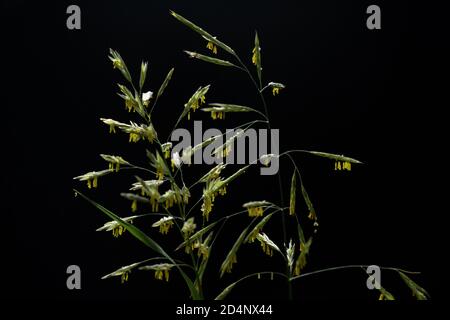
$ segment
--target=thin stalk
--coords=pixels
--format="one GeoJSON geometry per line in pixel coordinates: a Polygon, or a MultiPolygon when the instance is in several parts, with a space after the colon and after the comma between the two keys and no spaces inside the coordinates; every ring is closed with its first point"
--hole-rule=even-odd
{"type": "MultiPolygon", "coordinates": [[[[297,280],[298,279],[309,276],[314,275],[321,273],[340,270],[346,269],[359,268],[366,268],[370,266],[368,265],[345,265],[343,266],[339,266],[322,269],[303,274],[290,278],[289,281],[297,280]]],[[[402,269],[401,268],[387,267],[381,267],[379,268],[385,270],[398,271],[409,274],[420,274],[420,272],[411,271],[402,269]]]]}
{"type": "MultiPolygon", "coordinates": [[[[262,88],[257,83],[251,73],[247,67],[242,61],[236,53],[235,57],[245,70],[255,87],[257,91],[263,106],[266,117],[270,120],[270,117],[266,101],[262,93],[262,88]]],[[[279,169],[277,173],[279,188],[279,193],[281,206],[285,207],[284,206],[283,192],[282,181],[280,170],[279,169]]],[[[286,215],[282,214],[281,223],[282,221],[283,242],[286,243],[287,241],[287,234],[285,216],[286,215]]],[[[292,291],[292,287],[290,282],[288,281],[287,286],[288,284],[288,296],[289,300],[293,300],[292,291]]],[[[289,277],[290,270],[288,266],[286,266],[286,276],[289,277]]],[[[271,127],[270,121],[267,121],[267,125],[270,133],[271,127]]]]}

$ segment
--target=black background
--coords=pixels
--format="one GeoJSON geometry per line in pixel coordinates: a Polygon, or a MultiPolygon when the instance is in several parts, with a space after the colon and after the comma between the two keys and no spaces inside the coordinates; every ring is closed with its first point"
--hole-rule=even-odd
{"type": "MultiPolygon", "coordinates": [[[[133,75],[137,76],[141,59],[149,62],[148,90],[156,91],[168,70],[175,66],[174,76],[152,119],[160,136],[166,138],[189,96],[201,85],[212,84],[206,100],[236,103],[261,108],[252,84],[243,73],[187,59],[182,49],[207,53],[203,39],[170,16],[169,8],[192,20],[234,48],[249,66],[255,28],[261,37],[264,82],[277,81],[287,85],[278,97],[267,96],[273,127],[281,129],[281,150],[298,149],[320,150],[352,156],[366,163],[349,172],[335,172],[332,161],[304,156],[297,158],[302,169],[306,186],[318,212],[320,228],[311,250],[307,271],[347,264],[373,264],[399,267],[424,272],[415,278],[437,299],[441,286],[435,277],[443,267],[437,262],[439,220],[438,193],[430,179],[441,174],[437,169],[442,155],[434,151],[445,121],[435,115],[444,107],[443,90],[448,87],[442,63],[446,46],[444,10],[432,5],[414,6],[406,1],[376,2],[382,9],[382,29],[370,31],[366,27],[368,1],[95,1],[29,3],[22,1],[5,1],[2,7],[7,57],[3,63],[12,71],[6,79],[6,119],[8,156],[3,182],[7,217],[15,221],[13,295],[20,298],[83,299],[159,299],[186,298],[188,293],[179,276],[173,274],[170,283],[155,281],[152,274],[133,272],[128,283],[121,285],[119,279],[100,280],[101,276],[122,266],[154,255],[128,234],[116,240],[110,234],[93,231],[106,221],[103,215],[74,195],[72,190],[75,186],[96,200],[124,216],[129,215],[129,202],[118,196],[134,180],[131,174],[99,179],[99,190],[87,191],[84,184],[75,183],[71,177],[105,167],[99,153],[123,155],[126,159],[146,165],[142,144],[130,145],[122,134],[111,136],[98,119],[106,117],[128,122],[129,116],[116,92],[116,82],[125,82],[106,57],[110,47],[121,53],[133,75]],[[66,7],[71,4],[80,5],[82,14],[82,29],[70,31],[66,27],[66,7]],[[80,265],[82,272],[82,290],[66,289],[66,267],[72,264],[80,265]]],[[[348,270],[308,277],[294,283],[295,298],[304,300],[331,299],[374,300],[378,294],[367,290],[363,270],[348,270]]],[[[211,299],[226,285],[245,273],[272,269],[282,270],[280,258],[268,259],[255,244],[242,247],[232,274],[219,280],[217,271],[224,257],[224,252],[214,252],[205,291],[211,299]]],[[[277,177],[261,177],[255,168],[238,182],[230,186],[226,197],[217,200],[213,218],[237,210],[243,202],[256,199],[278,200],[277,177]]],[[[281,299],[286,297],[284,282],[267,280],[249,281],[236,288],[229,297],[281,299]]],[[[399,297],[411,300],[410,293],[395,274],[383,273],[383,286],[399,297]]],[[[225,229],[220,240],[220,248],[228,249],[248,219],[243,219],[225,229]]],[[[292,167],[283,161],[281,170],[287,202],[292,167]]],[[[241,121],[230,116],[225,123],[213,123],[220,128],[228,128],[241,121]]],[[[164,240],[143,220],[137,224],[153,234],[156,240],[164,240]]],[[[212,124],[207,114],[197,112],[194,118],[204,120],[204,126],[212,124]]],[[[272,231],[273,238],[281,245],[281,233],[272,231]]],[[[269,230],[279,229],[279,222],[273,221],[269,230]]],[[[302,207],[301,218],[306,223],[306,209],[302,207]]],[[[230,58],[219,50],[218,58],[230,58]]],[[[185,120],[181,125],[188,128],[192,123],[185,120]]],[[[245,114],[241,122],[252,119],[245,114]]]]}

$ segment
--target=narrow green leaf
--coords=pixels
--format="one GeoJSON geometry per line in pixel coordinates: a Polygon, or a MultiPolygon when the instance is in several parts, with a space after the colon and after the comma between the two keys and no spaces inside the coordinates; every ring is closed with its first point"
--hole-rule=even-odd
{"type": "Polygon", "coordinates": [[[132,270],[139,266],[142,262],[139,262],[124,266],[100,278],[103,280],[113,277],[120,276],[124,274],[124,273],[128,273],[132,270]]]}
{"type": "Polygon", "coordinates": [[[150,258],[145,260],[130,264],[131,265],[124,266],[118,269],[113,272],[106,275],[101,278],[102,280],[110,278],[116,276],[121,276],[123,273],[128,272],[129,272],[142,264],[150,261],[159,260],[163,260],[167,258],[161,257],[153,257],[155,258],[150,258]]]}
{"type": "Polygon", "coordinates": [[[148,63],[146,62],[142,62],[141,64],[140,77],[139,86],[142,91],[143,86],[145,82],[146,76],[147,75],[148,63]]]}
{"type": "Polygon", "coordinates": [[[310,247],[312,243],[312,237],[310,237],[306,243],[301,242],[300,245],[300,253],[297,259],[295,264],[294,275],[296,276],[300,275],[301,272],[306,265],[307,264],[307,260],[306,258],[309,253],[310,247]]]}
{"type": "Polygon", "coordinates": [[[235,179],[241,175],[246,172],[246,170],[251,166],[249,165],[246,166],[238,170],[232,175],[224,180],[222,184],[222,186],[225,186],[232,182],[235,179]]]}
{"type": "Polygon", "coordinates": [[[235,56],[235,54],[234,50],[227,45],[220,41],[215,37],[185,18],[171,10],[169,13],[179,21],[193,30],[198,33],[202,36],[207,40],[226,51],[235,56]]]}
{"type": "Polygon", "coordinates": [[[112,49],[110,49],[110,52],[111,56],[109,57],[111,61],[116,60],[120,62],[117,67],[125,78],[131,85],[132,83],[132,81],[130,73],[125,63],[120,54],[116,51],[112,49]]]}
{"type": "Polygon", "coordinates": [[[415,296],[417,300],[428,300],[429,296],[428,292],[423,288],[416,283],[404,273],[398,270],[397,271],[402,279],[412,291],[413,296],[415,296]]]}
{"type": "Polygon", "coordinates": [[[172,68],[168,73],[164,81],[160,87],[157,94],[157,98],[158,98],[162,95],[171,79],[174,71],[174,68],[172,68]]]}
{"type": "Polygon", "coordinates": [[[306,204],[309,211],[308,219],[309,218],[312,220],[317,220],[316,212],[308,194],[302,182],[301,184],[301,188],[302,194],[306,204]]]}
{"type": "Polygon", "coordinates": [[[251,242],[253,242],[256,237],[262,230],[265,225],[270,219],[274,213],[272,212],[259,221],[258,223],[247,236],[244,241],[244,243],[251,242]]]}
{"type": "Polygon", "coordinates": [[[107,215],[111,218],[116,221],[125,228],[135,237],[153,250],[162,255],[166,257],[170,260],[173,261],[170,257],[159,245],[159,244],[145,234],[139,229],[133,225],[125,221],[115,214],[101,205],[87,197],[83,194],[75,190],[75,192],[94,206],[102,212],[107,215]]]}
{"type": "Polygon", "coordinates": [[[134,101],[135,100],[134,96],[130,90],[124,85],[117,83],[119,84],[117,84],[120,90],[125,96],[129,98],[129,99],[134,101]]]}
{"type": "Polygon", "coordinates": [[[289,211],[290,215],[294,215],[295,214],[296,198],[296,171],[294,170],[291,181],[290,200],[290,204],[289,211]]]}
{"type": "MultiPolygon", "coordinates": [[[[255,273],[247,275],[234,282],[228,286],[218,295],[216,297],[214,300],[222,300],[226,298],[227,296],[236,285],[244,281],[253,277],[258,277],[259,280],[261,274],[271,274],[271,278],[273,281],[273,278],[274,272],[262,272],[260,273],[255,273]]],[[[276,274],[280,275],[279,273],[276,274]]]]}
{"type": "Polygon", "coordinates": [[[235,282],[226,287],[214,300],[224,300],[231,291],[239,282],[238,280],[237,282],[235,282]]]}
{"type": "MultiPolygon", "coordinates": [[[[199,268],[198,275],[198,276],[201,282],[202,281],[204,273],[206,269],[209,259],[212,247],[212,245],[210,245],[208,250],[208,254],[206,258],[202,260],[202,261],[199,268]]],[[[212,238],[214,231],[210,232],[204,242],[207,245],[209,245],[209,243],[212,238]]]]}
{"type": "Polygon", "coordinates": [[[346,157],[342,155],[338,155],[329,153],[313,151],[306,151],[306,152],[317,156],[322,157],[333,159],[337,161],[347,162],[359,164],[363,164],[360,161],[349,157],[346,157]]]}
{"type": "Polygon", "coordinates": [[[194,112],[199,107],[202,102],[202,97],[204,97],[209,90],[210,86],[211,85],[208,85],[204,87],[199,87],[194,94],[193,94],[185,105],[182,113],[177,121],[177,126],[181,119],[182,119],[192,111],[194,112]]]}
{"type": "Polygon", "coordinates": [[[306,241],[303,230],[299,222],[297,224],[297,232],[298,230],[299,239],[300,243],[306,243],[306,241]]]}
{"type": "Polygon", "coordinates": [[[381,289],[377,289],[380,291],[380,296],[379,300],[395,300],[394,296],[392,294],[382,287],[379,288],[381,289]]]}
{"type": "Polygon", "coordinates": [[[229,252],[228,253],[224,261],[221,266],[220,271],[220,277],[222,277],[225,272],[230,272],[230,271],[232,267],[233,263],[236,263],[236,255],[239,248],[243,242],[244,240],[250,225],[249,225],[241,232],[240,236],[239,236],[229,252]]]}
{"type": "Polygon", "coordinates": [[[262,87],[262,75],[261,56],[261,51],[259,39],[258,34],[259,33],[255,32],[255,38],[254,57],[254,63],[256,64],[257,74],[258,75],[260,90],[262,87]]]}
{"type": "MultiPolygon", "coordinates": [[[[133,225],[125,221],[115,214],[101,205],[87,197],[83,194],[76,190],[73,190],[80,196],[102,212],[108,216],[112,219],[116,221],[125,228],[137,239],[156,252],[167,258],[171,263],[176,264],[174,260],[169,256],[159,244],[144,233],[139,229],[133,225]]],[[[199,294],[194,285],[192,281],[178,265],[177,268],[187,284],[193,299],[198,299],[200,298],[199,294]]]]}
{"type": "Polygon", "coordinates": [[[207,112],[213,111],[222,112],[259,112],[259,111],[250,107],[239,105],[234,104],[216,103],[209,103],[208,105],[212,107],[213,108],[203,108],[200,110],[207,112]]]}
{"type": "Polygon", "coordinates": [[[141,117],[145,119],[146,117],[146,111],[142,101],[142,98],[137,91],[135,91],[135,95],[134,99],[138,105],[137,109],[136,107],[135,109],[141,117]]]}
{"type": "Polygon", "coordinates": [[[189,55],[189,57],[193,58],[210,63],[222,66],[229,67],[234,67],[238,68],[236,65],[228,61],[200,54],[201,53],[193,52],[185,50],[184,52],[189,55]]]}

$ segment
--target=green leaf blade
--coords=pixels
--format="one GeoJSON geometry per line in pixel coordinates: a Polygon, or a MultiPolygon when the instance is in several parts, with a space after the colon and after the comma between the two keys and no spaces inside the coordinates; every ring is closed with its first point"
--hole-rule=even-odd
{"type": "Polygon", "coordinates": [[[309,213],[308,217],[312,220],[317,220],[316,212],[308,194],[302,182],[301,184],[301,189],[303,197],[309,211],[309,213]]]}
{"type": "Polygon", "coordinates": [[[157,98],[158,98],[162,95],[171,79],[174,71],[174,68],[171,68],[171,69],[166,76],[165,79],[159,89],[157,94],[157,98]]]}
{"type": "Polygon", "coordinates": [[[228,67],[234,67],[239,68],[239,67],[232,63],[226,60],[224,60],[208,56],[195,52],[193,52],[185,50],[184,52],[191,58],[197,59],[206,62],[211,63],[217,65],[228,67]]]}
{"type": "Polygon", "coordinates": [[[187,19],[178,14],[171,10],[170,9],[170,14],[179,21],[188,27],[202,36],[207,40],[226,51],[234,56],[236,56],[236,55],[233,49],[224,43],[220,41],[215,37],[210,34],[204,30],[187,19]]]}
{"type": "Polygon", "coordinates": [[[259,80],[259,88],[261,91],[262,85],[262,74],[261,55],[261,51],[259,38],[257,32],[255,32],[255,44],[254,51],[255,49],[254,56],[254,62],[256,66],[258,78],[259,80]]]}
{"type": "Polygon", "coordinates": [[[230,271],[231,269],[232,264],[236,262],[236,254],[244,240],[250,225],[249,224],[242,232],[233,245],[231,249],[228,253],[220,268],[220,277],[222,277],[223,276],[225,272],[230,271]]]}
{"type": "MultiPolygon", "coordinates": [[[[74,190],[80,196],[91,204],[109,217],[116,221],[125,228],[137,239],[156,252],[168,259],[171,263],[176,264],[174,260],[169,256],[159,244],[144,233],[139,229],[133,225],[125,221],[115,214],[101,205],[86,196],[78,191],[74,190]]],[[[177,267],[180,273],[184,279],[189,289],[193,299],[199,299],[200,296],[192,281],[178,265],[177,267]]]]}
{"type": "Polygon", "coordinates": [[[413,295],[414,296],[415,296],[417,300],[428,300],[429,296],[428,292],[423,288],[420,286],[410,278],[404,273],[399,270],[397,270],[398,273],[402,279],[411,290],[413,295]]]}
{"type": "Polygon", "coordinates": [[[348,157],[341,155],[334,154],[330,153],[321,152],[313,151],[305,151],[308,153],[321,157],[323,157],[331,159],[338,161],[347,162],[358,164],[363,164],[361,161],[348,157]]]}
{"type": "Polygon", "coordinates": [[[140,76],[139,83],[139,87],[141,91],[143,87],[146,79],[147,74],[148,66],[147,62],[142,62],[141,65],[140,76]]]}
{"type": "Polygon", "coordinates": [[[295,169],[291,179],[290,201],[289,212],[290,215],[295,215],[296,205],[296,180],[296,173],[295,169]]]}

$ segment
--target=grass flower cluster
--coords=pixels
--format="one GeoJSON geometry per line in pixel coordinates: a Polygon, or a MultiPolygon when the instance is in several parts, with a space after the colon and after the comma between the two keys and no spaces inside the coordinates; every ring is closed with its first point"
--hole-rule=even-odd
{"type": "MultiPolygon", "coordinates": [[[[155,280],[170,281],[169,274],[175,272],[180,274],[189,292],[189,297],[196,300],[208,298],[224,299],[238,283],[250,278],[270,274],[271,280],[275,276],[284,278],[288,284],[287,297],[292,298],[292,286],[297,279],[319,273],[315,271],[304,273],[316,233],[312,231],[307,235],[302,224],[310,224],[306,230],[318,230],[318,216],[296,163],[295,156],[307,156],[327,158],[337,171],[350,171],[352,166],[361,165],[360,161],[346,156],[307,150],[291,150],[276,154],[266,154],[230,173],[223,162],[209,169],[192,184],[185,184],[184,177],[188,174],[191,157],[197,151],[214,142],[219,137],[213,137],[179,152],[173,152],[171,141],[161,141],[156,129],[159,122],[164,123],[168,120],[154,119],[152,112],[168,87],[175,69],[170,70],[158,89],[151,91],[145,88],[149,64],[142,62],[138,81],[135,81],[121,55],[116,51],[110,50],[109,58],[114,69],[120,70],[126,84],[118,84],[119,96],[123,101],[127,115],[133,119],[127,123],[107,118],[99,119],[108,126],[111,134],[128,134],[129,143],[141,144],[148,166],[138,166],[128,161],[124,155],[100,155],[107,163],[107,169],[92,171],[74,178],[86,182],[88,188],[98,188],[102,179],[107,175],[112,175],[136,171],[135,180],[121,196],[130,202],[131,216],[118,215],[87,196],[79,190],[74,191],[111,219],[96,231],[111,231],[114,237],[120,237],[125,231],[153,250],[153,256],[146,260],[121,267],[102,278],[120,277],[122,283],[132,278],[132,272],[139,270],[153,272],[155,280]],[[248,167],[259,165],[267,166],[275,158],[285,158],[292,167],[289,192],[286,196],[289,200],[289,207],[284,207],[265,200],[253,199],[238,205],[239,211],[220,216],[215,209],[216,202],[229,201],[228,209],[233,207],[233,201],[228,199],[227,190],[237,179],[245,179],[248,167]],[[264,255],[280,261],[280,270],[269,271],[257,270],[253,274],[245,275],[218,292],[207,292],[203,286],[205,273],[211,256],[224,261],[217,273],[221,278],[224,274],[235,272],[241,247],[247,244],[256,249],[258,243],[264,255]],[[236,222],[235,227],[241,231],[228,252],[214,252],[224,223],[234,223],[236,216],[247,220],[247,226],[236,222]],[[176,237],[181,243],[175,248],[170,248],[154,240],[153,229],[166,237],[176,237]],[[284,244],[271,239],[276,224],[270,224],[273,219],[282,220],[284,244]],[[152,227],[150,232],[145,232],[136,225],[137,220],[152,227]],[[290,235],[293,225],[296,231],[290,235]]],[[[266,92],[276,96],[288,89],[283,83],[269,81],[265,86],[262,71],[262,51],[258,34],[254,38],[253,49],[243,61],[231,47],[184,17],[172,11],[171,16],[198,34],[205,42],[208,53],[204,54],[185,50],[188,57],[223,68],[232,68],[247,75],[258,93],[260,108],[220,102],[208,102],[214,98],[209,95],[210,85],[200,86],[179,109],[179,116],[174,129],[183,121],[190,121],[198,110],[210,113],[213,120],[221,121],[230,116],[237,117],[241,112],[252,113],[265,119],[241,125],[245,129],[257,123],[264,123],[270,129],[266,92]],[[247,64],[255,68],[255,73],[251,72],[247,64]]],[[[418,299],[427,299],[427,293],[400,269],[388,268],[398,273],[418,299]]],[[[221,159],[228,155],[238,135],[230,138],[214,150],[213,154],[221,159]]],[[[379,299],[394,299],[393,295],[381,287],[379,299]]],[[[264,175],[252,179],[265,179],[264,175]]]]}

